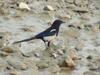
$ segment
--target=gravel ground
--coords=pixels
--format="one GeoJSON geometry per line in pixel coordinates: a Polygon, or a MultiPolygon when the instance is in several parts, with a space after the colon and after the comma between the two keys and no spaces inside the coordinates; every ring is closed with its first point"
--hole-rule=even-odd
{"type": "Polygon", "coordinates": [[[0,75],[100,75],[100,25],[100,1],[98,0],[47,0],[0,0],[0,51],[0,75]],[[60,31],[59,35],[56,40],[53,41],[53,43],[50,48],[46,49],[44,43],[40,40],[33,40],[28,42],[24,42],[19,44],[11,44],[15,41],[24,39],[33,36],[49,27],[55,19],[60,19],[66,22],[66,23],[61,25],[60,31]]]}

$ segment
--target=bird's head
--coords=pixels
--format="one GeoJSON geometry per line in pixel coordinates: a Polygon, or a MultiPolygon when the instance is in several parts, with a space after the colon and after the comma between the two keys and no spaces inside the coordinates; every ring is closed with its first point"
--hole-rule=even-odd
{"type": "Polygon", "coordinates": [[[52,27],[59,27],[62,23],[66,23],[61,20],[58,19],[53,22],[52,27]]]}

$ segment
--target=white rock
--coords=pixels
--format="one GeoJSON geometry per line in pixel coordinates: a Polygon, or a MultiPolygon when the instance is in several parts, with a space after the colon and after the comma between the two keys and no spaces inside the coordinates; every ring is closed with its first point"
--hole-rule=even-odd
{"type": "Polygon", "coordinates": [[[20,9],[24,9],[31,10],[27,4],[22,2],[20,4],[19,2],[19,7],[20,9]]]}
{"type": "Polygon", "coordinates": [[[54,8],[52,6],[48,5],[45,7],[44,6],[44,10],[53,11],[54,11],[54,8]]]}
{"type": "Polygon", "coordinates": [[[40,57],[40,54],[38,53],[33,54],[37,57],[40,57]]]}
{"type": "Polygon", "coordinates": [[[58,52],[58,54],[63,55],[64,54],[63,50],[59,49],[58,52]]]}
{"type": "Polygon", "coordinates": [[[67,59],[65,61],[67,65],[67,66],[71,68],[76,66],[76,64],[69,55],[68,57],[67,55],[67,59]]]}
{"type": "Polygon", "coordinates": [[[55,59],[56,58],[59,56],[55,53],[52,53],[52,55],[55,59]]]}

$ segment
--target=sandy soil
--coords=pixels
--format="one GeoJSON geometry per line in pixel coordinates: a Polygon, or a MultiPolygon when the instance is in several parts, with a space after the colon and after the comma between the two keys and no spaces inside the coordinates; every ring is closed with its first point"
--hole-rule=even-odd
{"type": "Polygon", "coordinates": [[[0,75],[100,75],[100,25],[100,1],[98,0],[48,0],[0,0],[0,75]],[[24,39],[33,36],[47,28],[51,25],[54,20],[59,18],[67,23],[61,25],[59,36],[57,38],[53,43],[49,49],[45,49],[45,44],[40,40],[33,40],[28,42],[24,42],[19,44],[11,44],[15,41],[24,39]],[[23,9],[18,6],[22,2],[26,3],[30,10],[26,9],[28,8],[23,9]],[[46,7],[48,6],[48,5],[52,7],[52,9],[46,7]]]}

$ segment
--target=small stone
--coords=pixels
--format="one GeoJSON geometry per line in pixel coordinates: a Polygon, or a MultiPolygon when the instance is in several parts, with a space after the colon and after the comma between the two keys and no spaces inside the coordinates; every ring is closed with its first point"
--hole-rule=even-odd
{"type": "Polygon", "coordinates": [[[14,71],[10,71],[9,74],[10,75],[20,75],[18,72],[14,71]]]}
{"type": "Polygon", "coordinates": [[[67,66],[72,68],[76,66],[75,62],[74,62],[70,56],[69,55],[65,61],[67,65],[67,66]]]}
{"type": "Polygon", "coordinates": [[[84,75],[100,75],[96,72],[92,71],[87,71],[82,74],[84,75]]]}
{"type": "Polygon", "coordinates": [[[48,68],[50,72],[56,73],[60,71],[60,67],[56,64],[52,65],[48,68]]]}
{"type": "Polygon", "coordinates": [[[98,68],[98,66],[92,63],[90,63],[88,64],[89,70],[94,71],[96,71],[98,68]]]}
{"type": "Polygon", "coordinates": [[[32,29],[30,28],[22,28],[20,29],[26,32],[32,32],[32,29]]]}
{"type": "Polygon", "coordinates": [[[5,47],[1,50],[7,53],[13,53],[15,51],[11,48],[9,47],[5,47]]]}
{"type": "Polygon", "coordinates": [[[27,69],[27,65],[25,64],[21,64],[21,70],[23,70],[27,69]]]}
{"type": "Polygon", "coordinates": [[[73,11],[80,13],[87,13],[88,11],[88,9],[86,8],[74,8],[73,11]]]}
{"type": "Polygon", "coordinates": [[[0,52],[0,56],[5,57],[9,55],[8,53],[4,52],[0,52]]]}
{"type": "Polygon", "coordinates": [[[70,57],[74,60],[78,59],[79,58],[77,53],[75,49],[69,49],[68,51],[70,52],[68,52],[70,57]]]}
{"type": "Polygon", "coordinates": [[[74,0],[75,5],[82,7],[87,7],[88,1],[89,0],[74,0]]]}
{"type": "Polygon", "coordinates": [[[55,53],[52,53],[52,55],[55,59],[56,58],[59,56],[55,53]]]}
{"type": "Polygon", "coordinates": [[[71,16],[69,15],[65,15],[64,14],[57,16],[57,17],[64,20],[65,19],[71,19],[71,16]]]}
{"type": "Polygon", "coordinates": [[[80,30],[82,28],[80,26],[76,26],[78,27],[76,28],[80,30]]]}
{"type": "Polygon", "coordinates": [[[0,40],[0,48],[4,47],[3,41],[0,40]]]}
{"type": "Polygon", "coordinates": [[[58,54],[63,55],[64,54],[63,50],[58,50],[58,54]]]}
{"type": "Polygon", "coordinates": [[[90,54],[87,58],[88,59],[92,59],[93,58],[90,54]]]}
{"type": "Polygon", "coordinates": [[[75,28],[75,26],[71,24],[69,25],[68,26],[68,27],[72,27],[75,28]]]}
{"type": "Polygon", "coordinates": [[[49,65],[47,62],[42,61],[38,63],[37,64],[38,68],[41,69],[47,68],[49,65]]]}
{"type": "Polygon", "coordinates": [[[8,62],[9,65],[16,69],[25,70],[29,67],[24,63],[15,59],[16,60],[12,59],[9,59],[8,62]]]}
{"type": "Polygon", "coordinates": [[[73,3],[75,1],[73,0],[65,0],[67,4],[68,3],[73,3]]]}
{"type": "Polygon", "coordinates": [[[22,9],[26,9],[30,11],[31,10],[27,4],[23,2],[20,2],[19,4],[19,8],[22,9]]]}
{"type": "Polygon", "coordinates": [[[2,37],[4,36],[0,36],[0,39],[4,38],[2,37]]]}
{"type": "Polygon", "coordinates": [[[44,10],[50,11],[54,11],[54,8],[52,6],[48,5],[45,7],[44,6],[44,10]]]}
{"type": "Polygon", "coordinates": [[[37,57],[40,57],[40,54],[38,53],[33,54],[37,57]]]}

